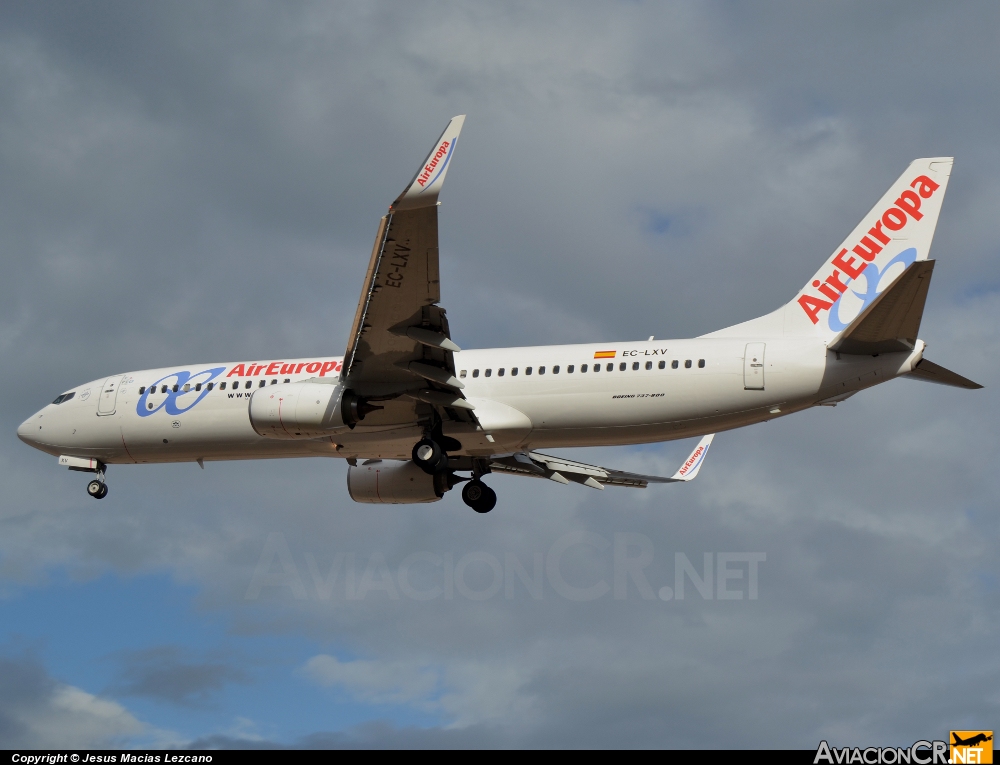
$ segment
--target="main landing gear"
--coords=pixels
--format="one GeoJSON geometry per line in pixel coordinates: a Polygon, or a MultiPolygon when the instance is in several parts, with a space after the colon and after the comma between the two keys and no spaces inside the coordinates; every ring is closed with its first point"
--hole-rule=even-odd
{"type": "Polygon", "coordinates": [[[476,477],[463,487],[462,494],[463,501],[477,513],[488,513],[495,507],[497,500],[497,495],[493,490],[476,477]]]}
{"type": "Polygon", "coordinates": [[[448,457],[443,448],[435,441],[428,438],[423,438],[413,447],[412,454],[413,461],[425,472],[431,475],[444,472],[448,469],[448,457]]]}
{"type": "MultiPolygon", "coordinates": [[[[425,472],[432,475],[445,473],[449,472],[448,455],[439,443],[431,438],[423,438],[412,449],[412,460],[425,472]]],[[[479,479],[478,472],[474,472],[473,479],[457,478],[452,474],[448,482],[449,488],[459,481],[468,481],[462,491],[462,498],[465,503],[478,513],[488,513],[495,507],[497,500],[496,493],[479,479]]]]}

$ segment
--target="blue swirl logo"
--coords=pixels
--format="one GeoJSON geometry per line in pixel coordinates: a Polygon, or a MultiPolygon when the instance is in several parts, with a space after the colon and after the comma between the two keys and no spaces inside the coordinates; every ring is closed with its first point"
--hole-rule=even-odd
{"type": "Polygon", "coordinates": [[[917,252],[916,248],[908,248],[893,258],[880,270],[871,262],[859,276],[864,276],[866,289],[863,293],[852,289],[853,294],[861,299],[862,303],[856,314],[844,324],[840,319],[839,311],[842,295],[833,303],[829,311],[828,325],[831,331],[840,332],[847,328],[881,293],[878,289],[880,281],[893,265],[901,263],[905,269],[916,260],[917,252]]]}
{"type": "Polygon", "coordinates": [[[217,367],[192,374],[186,370],[171,373],[163,377],[148,387],[138,400],[136,412],[141,417],[150,416],[164,408],[169,415],[179,415],[189,410],[201,401],[209,392],[206,385],[224,371],[226,367],[217,367]],[[166,398],[158,405],[150,409],[148,398],[163,384],[167,384],[166,398]],[[202,391],[194,391],[198,383],[202,383],[202,391]],[[193,400],[188,403],[185,398],[193,396],[193,400]],[[184,390],[185,385],[189,386],[188,391],[184,390]],[[179,399],[185,399],[182,406],[179,399]]]}

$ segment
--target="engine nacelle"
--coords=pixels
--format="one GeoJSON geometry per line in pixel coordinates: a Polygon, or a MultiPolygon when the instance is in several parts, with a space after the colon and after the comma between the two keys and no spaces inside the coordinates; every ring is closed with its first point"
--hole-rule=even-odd
{"type": "Polygon", "coordinates": [[[434,475],[428,474],[413,462],[371,460],[362,465],[349,467],[347,477],[349,493],[353,501],[361,503],[403,504],[432,502],[440,500],[449,487],[448,474],[443,473],[434,475]]]}
{"type": "Polygon", "coordinates": [[[261,436],[282,439],[309,439],[332,435],[353,428],[367,412],[379,407],[372,407],[338,383],[297,382],[293,383],[280,383],[257,389],[251,398],[249,409],[250,422],[254,430],[261,436]]]}

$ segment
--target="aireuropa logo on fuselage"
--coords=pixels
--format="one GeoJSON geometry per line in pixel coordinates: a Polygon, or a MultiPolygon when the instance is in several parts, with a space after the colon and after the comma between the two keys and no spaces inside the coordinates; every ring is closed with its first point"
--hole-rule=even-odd
{"type": "Polygon", "coordinates": [[[164,409],[168,415],[178,415],[188,411],[209,394],[208,385],[226,371],[225,378],[246,378],[307,374],[323,377],[330,373],[340,373],[343,363],[337,359],[324,361],[300,362],[239,363],[227,370],[226,366],[216,367],[192,373],[188,370],[180,370],[168,373],[148,386],[138,400],[136,412],[140,417],[148,417],[164,409]],[[154,403],[161,395],[165,397],[158,403],[154,403]]]}
{"type": "Polygon", "coordinates": [[[194,373],[184,370],[176,371],[162,377],[148,387],[138,400],[136,412],[140,417],[148,417],[164,409],[169,415],[179,415],[189,410],[202,400],[210,392],[206,385],[225,371],[226,367],[217,367],[194,373]],[[156,405],[149,401],[151,395],[160,396],[159,391],[166,386],[165,398],[156,405]]]}
{"type": "Polygon", "coordinates": [[[828,325],[832,331],[839,332],[858,316],[880,293],[879,286],[893,265],[901,263],[905,269],[917,259],[916,248],[907,248],[888,261],[880,270],[874,262],[892,240],[893,233],[902,231],[911,220],[920,221],[924,215],[920,211],[922,200],[931,198],[940,185],[924,175],[915,178],[873,226],[852,249],[853,256],[844,247],[832,260],[833,271],[821,282],[818,278],[811,283],[824,298],[802,292],[797,301],[813,324],[818,324],[820,311],[829,311],[828,325]],[[864,275],[866,282],[865,293],[851,291],[861,302],[851,300],[852,306],[846,309],[842,300],[851,282],[864,275]]]}

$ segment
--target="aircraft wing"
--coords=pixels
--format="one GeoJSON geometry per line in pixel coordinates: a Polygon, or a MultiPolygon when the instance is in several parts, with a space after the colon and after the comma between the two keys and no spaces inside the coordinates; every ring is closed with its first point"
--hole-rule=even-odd
{"type": "Polygon", "coordinates": [[[452,119],[407,187],[381,220],[350,335],[341,377],[356,394],[383,403],[385,408],[366,417],[365,425],[403,425],[417,422],[428,407],[439,407],[447,419],[470,422],[473,406],[464,399],[461,383],[456,376],[453,353],[460,350],[451,340],[446,312],[440,305],[438,250],[438,197],[464,121],[464,115],[452,119]]]}
{"type": "Polygon", "coordinates": [[[542,454],[537,452],[522,452],[492,457],[490,465],[491,472],[501,472],[531,477],[546,478],[563,484],[578,483],[597,489],[603,489],[606,485],[645,488],[650,483],[688,482],[694,479],[700,470],[715,434],[704,436],[676,473],[671,477],[652,476],[620,471],[542,454]]]}

